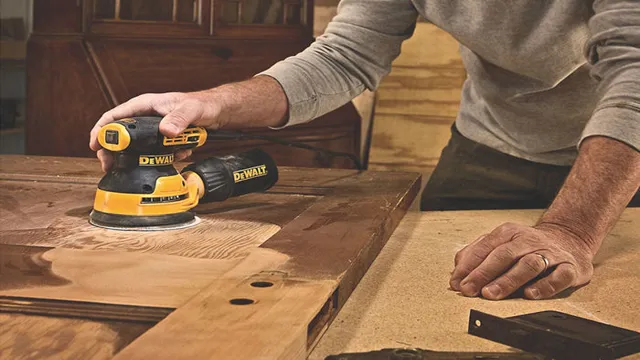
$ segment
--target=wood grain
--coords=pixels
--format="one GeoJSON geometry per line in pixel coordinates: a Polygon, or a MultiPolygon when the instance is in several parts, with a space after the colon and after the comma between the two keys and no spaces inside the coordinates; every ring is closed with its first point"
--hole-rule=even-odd
{"type": "Polygon", "coordinates": [[[358,287],[310,356],[309,360],[320,360],[329,355],[398,347],[407,348],[416,347],[439,351],[490,351],[505,352],[512,351],[509,347],[467,334],[469,311],[473,309],[504,317],[548,310],[556,310],[640,332],[640,309],[635,304],[640,294],[640,209],[628,208],[603,244],[595,260],[595,275],[589,285],[551,300],[533,301],[517,298],[499,301],[491,301],[479,298],[467,298],[447,288],[455,253],[467,244],[505,222],[512,222],[529,225],[534,224],[543,210],[518,210],[435,212],[410,212],[403,220],[358,287]]]}
{"type": "Polygon", "coordinates": [[[214,279],[240,263],[242,259],[222,260],[195,259],[176,256],[125,252],[68,249],[60,248],[39,250],[37,248],[31,253],[19,256],[12,256],[7,247],[3,247],[4,254],[0,258],[0,295],[78,301],[85,301],[144,306],[179,307],[214,279]]]}
{"type": "Polygon", "coordinates": [[[218,358],[234,354],[235,359],[302,359],[330,324],[403,216],[418,190],[419,176],[409,173],[363,172],[335,169],[281,168],[279,184],[265,194],[254,194],[216,204],[207,204],[195,209],[203,222],[193,228],[156,233],[115,232],[89,227],[86,218],[100,173],[95,160],[33,157],[0,157],[0,182],[13,184],[14,188],[0,196],[13,196],[18,206],[5,206],[7,212],[17,208],[31,221],[31,225],[17,217],[0,227],[0,295],[17,297],[170,308],[176,310],[125,348],[117,358],[185,358],[200,354],[218,358]],[[65,190],[65,203],[41,194],[65,190]]]}
{"type": "Polygon", "coordinates": [[[60,318],[52,318],[41,316],[0,314],[0,359],[15,360],[40,359],[47,360],[70,359],[104,360],[111,359],[119,351],[151,327],[151,325],[120,322],[102,322],[60,318]]]}

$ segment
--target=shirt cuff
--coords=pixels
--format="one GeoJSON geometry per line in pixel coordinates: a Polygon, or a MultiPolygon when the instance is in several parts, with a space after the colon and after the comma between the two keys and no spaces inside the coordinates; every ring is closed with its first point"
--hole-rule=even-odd
{"type": "Polygon", "coordinates": [[[640,152],[640,106],[636,109],[635,105],[627,107],[623,105],[618,105],[598,109],[594,113],[584,130],[578,146],[579,147],[586,138],[593,136],[605,136],[625,143],[640,152]]]}
{"type": "Polygon", "coordinates": [[[282,88],[288,100],[288,118],[285,124],[279,127],[271,127],[271,129],[282,129],[291,126],[306,123],[314,119],[318,111],[318,98],[313,88],[309,86],[310,81],[305,71],[294,63],[290,63],[278,62],[270,68],[254,76],[269,76],[278,82],[282,88]]]}

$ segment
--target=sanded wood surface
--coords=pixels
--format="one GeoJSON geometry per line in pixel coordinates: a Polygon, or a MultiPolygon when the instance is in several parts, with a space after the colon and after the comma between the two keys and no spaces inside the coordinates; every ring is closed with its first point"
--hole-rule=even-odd
{"type": "MultiPolygon", "coordinates": [[[[595,273],[591,284],[571,293],[565,293],[553,300],[534,301],[517,298],[499,301],[491,301],[478,298],[466,298],[448,289],[448,282],[453,265],[454,254],[466,244],[505,222],[533,224],[543,212],[535,210],[517,211],[480,211],[408,213],[325,335],[311,354],[310,359],[319,360],[333,354],[378,350],[384,348],[419,348],[443,351],[488,351],[507,352],[513,350],[506,346],[466,334],[469,312],[473,309],[503,317],[514,316],[546,310],[556,310],[640,332],[640,307],[636,306],[640,294],[640,208],[626,210],[618,224],[605,241],[595,260],[595,273]]],[[[640,355],[624,357],[638,359],[640,355]]]]}
{"type": "Polygon", "coordinates": [[[30,358],[36,352],[40,358],[132,359],[167,358],[302,359],[331,322],[401,219],[418,192],[419,176],[408,173],[359,172],[346,170],[281,168],[279,183],[270,191],[197,207],[196,212],[202,223],[190,228],[161,232],[127,232],[98,229],[87,223],[100,172],[97,160],[47,157],[0,156],[0,323],[11,325],[11,330],[0,332],[0,358],[30,358]],[[26,344],[24,338],[35,339],[26,344]]]}

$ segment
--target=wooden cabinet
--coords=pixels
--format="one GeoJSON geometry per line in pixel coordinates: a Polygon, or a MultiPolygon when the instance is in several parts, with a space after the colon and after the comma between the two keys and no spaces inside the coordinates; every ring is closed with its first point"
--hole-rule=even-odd
{"type": "MultiPolygon", "coordinates": [[[[34,0],[34,31],[28,43],[27,69],[28,73],[27,102],[26,152],[33,155],[94,156],[88,147],[88,134],[95,121],[107,110],[137,95],[150,92],[195,91],[249,78],[280,60],[300,52],[313,41],[313,0],[34,0]]],[[[311,123],[278,131],[265,129],[255,130],[262,135],[268,134],[335,150],[360,154],[360,119],[353,105],[349,104],[311,123]]],[[[263,147],[274,156],[278,164],[315,167],[352,167],[353,163],[343,159],[329,159],[304,150],[248,141],[222,141],[210,144],[197,152],[196,157],[240,151],[255,146],[263,147]]]]}

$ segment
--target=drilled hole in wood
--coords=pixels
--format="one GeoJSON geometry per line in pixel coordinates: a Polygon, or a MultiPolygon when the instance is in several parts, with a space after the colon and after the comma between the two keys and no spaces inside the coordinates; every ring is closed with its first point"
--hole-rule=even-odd
{"type": "Polygon", "coordinates": [[[249,305],[254,303],[254,300],[245,298],[238,298],[234,299],[231,299],[229,302],[233,305],[249,305]]]}
{"type": "Polygon", "coordinates": [[[482,324],[480,320],[475,320],[474,324],[476,328],[477,327],[481,327],[482,324]]]}
{"type": "Polygon", "coordinates": [[[255,281],[257,282],[253,282],[250,284],[252,287],[265,288],[272,287],[273,285],[273,283],[272,282],[262,281],[255,281]]]}

